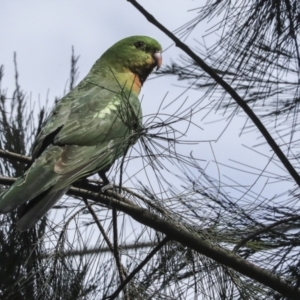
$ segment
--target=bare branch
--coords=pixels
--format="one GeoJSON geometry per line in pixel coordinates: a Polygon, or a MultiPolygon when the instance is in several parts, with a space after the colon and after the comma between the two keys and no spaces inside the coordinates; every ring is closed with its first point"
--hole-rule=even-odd
{"type": "MultiPolygon", "coordinates": [[[[87,255],[98,254],[100,253],[111,252],[111,248],[109,247],[105,247],[101,248],[97,247],[96,248],[72,250],[70,251],[65,251],[61,253],[59,253],[60,257],[69,257],[87,255]]],[[[137,249],[148,248],[156,246],[156,244],[152,242],[148,242],[148,243],[137,243],[122,245],[119,246],[122,251],[125,250],[130,250],[134,249],[135,250],[137,249]]],[[[39,257],[43,258],[41,259],[48,259],[48,258],[53,256],[55,254],[51,253],[48,253],[39,257]]]]}
{"type": "Polygon", "coordinates": [[[184,43],[159,22],[155,19],[153,15],[149,14],[136,0],[126,0],[129,2],[146,17],[147,20],[158,28],[163,32],[170,38],[175,42],[176,46],[182,50],[190,57],[212,78],[220,85],[222,86],[224,90],[230,94],[231,96],[244,111],[256,126],[261,133],[265,138],[268,143],[272,149],[276,154],[289,173],[300,187],[300,177],[298,173],[282,151],[268,131],[260,120],[253,111],[248,105],[231,86],[227,83],[209,66],[193,51],[184,43]]]}
{"type": "Polygon", "coordinates": [[[151,259],[169,240],[168,238],[164,238],[146,257],[129,275],[122,283],[118,288],[112,295],[108,297],[111,300],[116,299],[116,298],[122,290],[133,278],[151,259]]]}
{"type": "MultiPolygon", "coordinates": [[[[78,197],[86,198],[102,204],[110,208],[114,208],[123,212],[131,216],[134,220],[166,235],[170,239],[178,242],[185,246],[218,262],[239,272],[244,275],[257,281],[269,287],[287,297],[290,299],[299,299],[300,295],[300,289],[295,288],[284,280],[257,266],[218,246],[212,244],[204,240],[198,236],[197,232],[188,230],[188,225],[184,224],[178,224],[176,225],[151,212],[146,209],[139,207],[123,196],[112,191],[107,190],[105,195],[74,187],[71,187],[67,193],[67,194],[78,197]]],[[[0,178],[0,183],[2,183],[2,178],[0,178]]],[[[7,185],[8,180],[5,180],[7,185]]],[[[14,179],[10,181],[13,183],[14,179]]]]}
{"type": "Polygon", "coordinates": [[[0,149],[0,157],[20,161],[20,162],[31,163],[32,161],[31,157],[28,157],[24,155],[22,155],[8,151],[0,149]]]}

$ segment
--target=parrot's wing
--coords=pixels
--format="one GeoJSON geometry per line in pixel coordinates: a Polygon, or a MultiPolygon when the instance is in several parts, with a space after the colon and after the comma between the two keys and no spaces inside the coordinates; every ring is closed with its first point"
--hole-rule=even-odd
{"type": "Polygon", "coordinates": [[[57,146],[52,146],[44,151],[42,154],[22,176],[18,178],[14,184],[7,189],[4,193],[0,195],[0,213],[6,213],[16,208],[20,205],[34,198],[40,194],[45,192],[50,189],[55,185],[58,180],[59,176],[55,172],[53,166],[55,161],[59,160],[61,156],[63,149],[57,146]]]}
{"type": "MultiPolygon", "coordinates": [[[[39,174],[36,174],[34,165],[28,170],[28,180],[32,180],[35,182],[29,187],[36,193],[26,195],[27,200],[31,199],[36,195],[42,194],[42,200],[36,199],[36,204],[32,206],[20,219],[17,224],[18,230],[23,231],[31,227],[66,193],[72,183],[76,180],[94,173],[110,165],[115,160],[125,152],[124,148],[126,144],[126,138],[118,139],[101,143],[101,144],[90,146],[84,146],[68,145],[63,148],[60,148],[61,152],[60,156],[53,158],[51,165],[52,169],[47,171],[48,179],[44,182],[39,174]],[[53,164],[55,166],[53,171],[53,164]]],[[[23,191],[28,189],[26,183],[22,189],[13,189],[14,193],[14,197],[7,197],[6,203],[1,202],[1,206],[11,210],[18,206],[24,202],[23,191]]],[[[38,166],[40,161],[47,152],[51,153],[56,146],[49,146],[43,154],[37,159],[36,163],[38,166]]]]}
{"type": "MultiPolygon", "coordinates": [[[[129,126],[124,119],[128,119],[127,110],[127,105],[121,105],[121,96],[106,89],[96,87],[91,89],[66,96],[51,114],[39,136],[37,147],[46,148],[24,175],[0,197],[0,212],[5,213],[32,199],[38,195],[52,188],[52,192],[67,188],[72,182],[108,167],[125,152],[132,134],[129,126]]],[[[137,108],[133,109],[139,113],[139,102],[137,96],[131,95],[130,100],[137,108]]]]}
{"type": "Polygon", "coordinates": [[[119,86],[106,83],[101,85],[111,86],[109,89],[94,85],[83,92],[79,89],[74,93],[69,115],[61,129],[54,138],[54,144],[64,146],[64,149],[59,160],[55,164],[54,171],[59,174],[61,179],[57,186],[60,189],[80,178],[84,177],[110,166],[119,157],[124,154],[128,145],[134,143],[135,130],[141,126],[141,107],[138,97],[134,94],[122,95],[119,86]]]}
{"type": "Polygon", "coordinates": [[[53,139],[65,123],[69,117],[71,110],[72,101],[73,99],[72,92],[70,92],[60,100],[52,111],[35,140],[34,145],[33,155],[33,159],[39,157],[42,152],[52,143],[53,139]]]}
{"type": "Polygon", "coordinates": [[[158,42],[151,38],[143,36],[133,36],[119,41],[106,51],[94,65],[89,73],[78,86],[65,96],[56,106],[45,123],[36,140],[33,155],[34,163],[11,187],[0,196],[0,212],[5,213],[26,202],[31,200],[18,225],[21,231],[33,225],[67,190],[74,181],[99,171],[106,170],[116,159],[125,154],[128,147],[136,141],[138,137],[137,130],[141,128],[142,118],[141,106],[138,97],[141,87],[153,68],[161,66],[161,47],[158,42]]]}
{"type": "Polygon", "coordinates": [[[102,84],[94,85],[88,88],[81,88],[83,82],[60,101],[52,112],[42,129],[36,140],[33,157],[37,157],[46,149],[49,144],[66,145],[80,145],[84,146],[95,145],[109,138],[110,139],[117,135],[120,128],[114,124],[116,119],[123,122],[123,126],[130,127],[137,127],[141,126],[142,120],[142,115],[140,103],[137,96],[134,93],[125,95],[121,93],[122,90],[116,81],[115,83],[102,82],[102,84]],[[106,89],[102,86],[110,86],[106,89]],[[129,120],[132,124],[128,124],[129,120]]]}
{"type": "MultiPolygon", "coordinates": [[[[120,97],[113,94],[110,101],[102,101],[100,105],[92,97],[98,97],[99,93],[93,94],[85,95],[85,101],[80,105],[73,105],[73,109],[70,113],[68,118],[62,128],[55,137],[54,141],[57,145],[51,145],[42,154],[28,171],[28,176],[35,171],[35,165],[39,165],[46,153],[51,153],[57,146],[61,151],[59,156],[53,157],[51,170],[48,171],[55,174],[53,180],[54,184],[49,190],[46,186],[37,186],[33,187],[36,194],[46,191],[42,201],[38,201],[32,208],[21,217],[17,224],[19,230],[23,231],[31,227],[55,204],[68,189],[73,182],[83,177],[88,176],[109,166],[118,158],[124,154],[129,146],[136,141],[137,137],[128,118],[136,119],[135,123],[141,121],[134,113],[141,114],[138,98],[132,96],[131,102],[134,108],[129,110],[128,105],[121,105],[120,97]],[[63,147],[59,147],[58,145],[64,145],[63,147]]],[[[14,198],[14,205],[17,206],[24,202],[24,198],[19,196],[14,198]]]]}

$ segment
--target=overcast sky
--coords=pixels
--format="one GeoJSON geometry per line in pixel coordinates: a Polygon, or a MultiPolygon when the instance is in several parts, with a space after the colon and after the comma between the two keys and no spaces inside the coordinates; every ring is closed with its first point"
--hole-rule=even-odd
{"type": "MultiPolygon", "coordinates": [[[[126,0],[70,1],[57,0],[45,1],[1,1],[0,36],[0,65],[4,65],[5,73],[1,88],[6,89],[8,98],[14,89],[14,76],[13,53],[17,54],[20,87],[27,93],[27,101],[45,103],[48,96],[50,108],[56,96],[63,96],[70,70],[70,61],[72,45],[75,49],[75,54],[80,55],[78,65],[80,74],[78,82],[86,75],[94,63],[106,49],[119,40],[132,35],[146,35],[157,39],[166,50],[163,54],[163,64],[177,60],[182,52],[173,45],[172,41],[150,23],[126,0]]],[[[285,190],[281,187],[287,182],[271,184],[265,176],[258,177],[262,170],[283,174],[287,174],[273,163],[267,164],[272,154],[268,145],[263,145],[256,149],[263,154],[259,155],[245,148],[264,141],[256,131],[239,137],[246,118],[242,113],[230,123],[222,137],[218,138],[228,124],[226,118],[221,122],[211,123],[216,118],[220,119],[221,111],[212,112],[207,119],[203,119],[207,109],[194,116],[193,120],[201,129],[192,126],[186,134],[186,140],[198,142],[191,145],[183,145],[178,148],[180,154],[188,155],[192,152],[194,157],[202,160],[199,164],[209,174],[220,180],[220,186],[231,185],[227,190],[230,195],[245,200],[244,193],[249,189],[269,199],[285,190]],[[215,161],[238,168],[242,167],[231,160],[241,162],[258,169],[243,168],[254,173],[248,174],[220,165],[215,165],[215,161]],[[239,192],[234,188],[243,185],[239,192]],[[228,180],[228,177],[232,178],[235,182],[228,180]]],[[[205,1],[179,0],[140,0],[139,2],[164,25],[170,30],[173,31],[197,16],[197,10],[192,10],[200,5],[205,5],[205,1]]],[[[184,89],[185,83],[176,81],[176,78],[170,76],[151,79],[146,82],[141,93],[143,113],[146,116],[156,112],[164,98],[165,104],[171,103],[184,89]]],[[[137,173],[137,179],[157,189],[158,185],[153,174],[142,173],[143,166],[141,161],[134,160],[127,166],[128,176],[137,173]]],[[[168,115],[174,111],[187,99],[186,106],[195,102],[202,96],[202,92],[195,90],[188,90],[177,101],[161,112],[168,115]]],[[[195,39],[202,41],[207,30],[213,23],[209,25],[202,22],[185,42],[192,48],[196,45],[195,39]]],[[[139,234],[136,223],[131,227],[123,222],[121,228],[123,236],[119,243],[128,243],[139,234]]],[[[167,181],[183,191],[182,182],[175,175],[180,175],[175,167],[171,175],[166,169],[160,170],[167,181]]],[[[213,43],[216,36],[211,35],[204,38],[207,45],[213,43]]],[[[248,197],[250,207],[255,208],[256,195],[252,194],[253,198],[248,197]]],[[[205,102],[216,101],[220,95],[216,94],[205,102]]],[[[94,238],[99,236],[99,243],[104,242],[96,229],[94,238]]],[[[181,122],[178,126],[184,131],[187,123],[181,122]]],[[[125,186],[131,186],[124,175],[125,186]]],[[[81,215],[82,221],[90,215],[81,215]]],[[[51,209],[52,214],[56,214],[58,210],[51,209]]],[[[201,175],[193,169],[196,177],[201,175]]],[[[59,209],[58,218],[63,218],[59,209]]],[[[259,209],[252,210],[259,214],[259,209]]],[[[165,160],[166,166],[171,166],[165,160]]],[[[70,242],[70,247],[75,246],[70,242]]],[[[105,222],[104,216],[101,221],[105,222]]],[[[148,234],[146,229],[143,233],[148,234]]]]}
{"type": "MultiPolygon", "coordinates": [[[[113,1],[5,1],[1,3],[0,37],[2,46],[0,50],[0,58],[1,64],[5,64],[6,75],[2,86],[11,86],[13,79],[13,51],[17,52],[21,84],[25,90],[45,95],[49,88],[51,95],[57,95],[63,91],[66,80],[69,75],[71,47],[75,46],[75,52],[80,55],[79,65],[81,78],[86,75],[92,65],[104,51],[117,41],[125,37],[133,35],[147,35],[155,38],[166,48],[172,43],[167,37],[147,21],[131,4],[124,0],[117,0],[113,1]]],[[[196,12],[186,13],[188,9],[195,7],[195,3],[191,1],[173,1],[140,1],[146,8],[169,28],[173,30],[196,15],[196,12]],[[172,3],[172,14],[168,6],[172,3]]],[[[165,54],[163,59],[167,62],[171,55],[165,54]]]]}
{"type": "MultiPolygon", "coordinates": [[[[71,47],[74,46],[76,55],[80,55],[78,66],[80,73],[79,81],[85,76],[93,64],[105,50],[117,41],[125,37],[135,35],[148,35],[158,40],[166,50],[173,42],[146,20],[131,4],[124,0],[104,1],[50,1],[1,1],[0,36],[0,62],[5,68],[5,75],[2,84],[2,88],[8,88],[8,96],[14,87],[13,52],[17,53],[19,80],[22,89],[30,95],[33,102],[39,99],[44,102],[48,94],[50,104],[56,96],[62,96],[69,76],[71,47]]],[[[202,166],[209,162],[212,173],[217,177],[229,174],[230,170],[222,167],[218,168],[210,161],[217,160],[228,164],[230,158],[242,161],[246,160],[263,169],[268,160],[258,156],[254,157],[252,152],[243,148],[242,143],[251,146],[256,143],[257,134],[250,134],[243,138],[238,137],[243,122],[242,118],[238,118],[229,127],[226,132],[218,142],[211,145],[216,153],[213,154],[209,143],[203,143],[183,148],[184,153],[188,153],[192,151],[205,161],[202,166]]],[[[138,1],[144,7],[169,29],[173,31],[197,15],[197,11],[193,9],[199,6],[203,1],[189,1],[175,0],[161,1],[157,0],[151,1],[138,1]]],[[[165,77],[147,81],[142,91],[143,101],[143,111],[145,115],[155,112],[167,93],[166,103],[170,103],[182,90],[174,85],[184,85],[176,82],[175,78],[165,77]]],[[[200,114],[197,118],[198,125],[204,129],[196,131],[191,130],[188,134],[187,139],[200,141],[215,140],[225,127],[227,123],[208,124],[202,121],[200,114]]],[[[195,46],[195,38],[201,41],[210,25],[201,23],[195,32],[185,41],[191,46],[195,46]]],[[[163,62],[176,61],[181,52],[173,46],[163,53],[163,62]]],[[[196,101],[201,95],[196,91],[188,91],[181,99],[189,97],[189,101],[196,101]]],[[[214,36],[210,36],[205,38],[207,43],[213,43],[214,36]]],[[[269,155],[268,145],[261,148],[269,155]]],[[[247,183],[252,184],[255,179],[253,175],[247,183]]],[[[248,175],[240,174],[239,179],[243,177],[248,175]]]]}

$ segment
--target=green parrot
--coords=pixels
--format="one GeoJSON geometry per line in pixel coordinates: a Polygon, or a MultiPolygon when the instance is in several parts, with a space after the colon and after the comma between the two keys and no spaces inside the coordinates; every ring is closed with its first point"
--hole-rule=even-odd
{"type": "Polygon", "coordinates": [[[86,77],[71,91],[60,100],[54,108],[42,128],[35,141],[32,154],[33,162],[29,169],[9,188],[0,197],[0,213],[6,213],[29,201],[23,213],[17,223],[17,228],[21,231],[31,228],[68,190],[73,182],[98,172],[106,184],[108,183],[105,174],[114,162],[125,154],[129,146],[134,144],[138,138],[137,130],[142,127],[142,111],[138,96],[142,86],[148,76],[155,67],[159,68],[162,62],[161,47],[157,41],[147,36],[132,36],[119,41],[106,51],[95,63],[86,77]]]}

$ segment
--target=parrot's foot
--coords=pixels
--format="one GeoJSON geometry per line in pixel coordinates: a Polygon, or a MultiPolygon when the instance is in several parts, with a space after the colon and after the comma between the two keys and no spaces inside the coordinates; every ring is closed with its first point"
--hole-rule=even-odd
{"type": "Polygon", "coordinates": [[[107,177],[105,173],[108,170],[106,170],[102,171],[98,172],[98,173],[102,180],[103,181],[101,189],[100,189],[102,193],[103,193],[108,190],[114,190],[114,188],[113,184],[111,184],[107,177]]]}
{"type": "Polygon", "coordinates": [[[106,176],[104,172],[99,172],[99,174],[102,179],[103,183],[102,182],[102,187],[100,189],[102,193],[103,193],[108,190],[113,190],[114,188],[113,183],[112,185],[106,176]]]}
{"type": "Polygon", "coordinates": [[[100,189],[102,193],[103,193],[108,190],[114,190],[114,188],[113,184],[109,183],[107,184],[106,184],[102,187],[100,188],[102,189],[100,189]]]}

